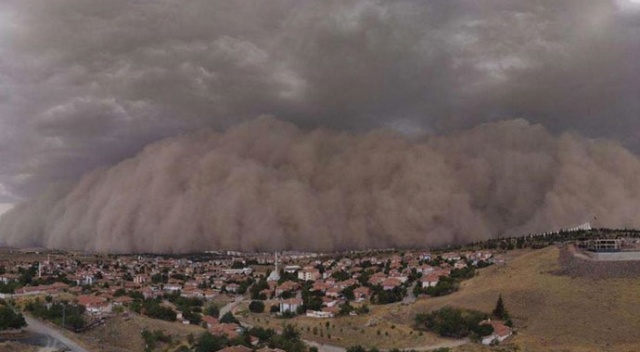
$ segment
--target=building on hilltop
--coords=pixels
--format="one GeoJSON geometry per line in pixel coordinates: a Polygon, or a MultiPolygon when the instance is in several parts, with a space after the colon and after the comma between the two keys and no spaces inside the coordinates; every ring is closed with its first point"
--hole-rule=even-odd
{"type": "Polygon", "coordinates": [[[622,246],[623,244],[621,239],[596,239],[594,240],[590,240],[582,241],[578,242],[578,247],[586,249],[590,251],[597,252],[618,252],[622,250],[622,246]]]}

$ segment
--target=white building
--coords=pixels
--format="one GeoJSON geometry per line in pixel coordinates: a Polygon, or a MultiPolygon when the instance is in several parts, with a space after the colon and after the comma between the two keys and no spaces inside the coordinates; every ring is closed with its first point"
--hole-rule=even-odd
{"type": "Polygon", "coordinates": [[[320,271],[318,269],[311,267],[305,267],[303,270],[298,272],[298,279],[304,281],[315,281],[319,279],[321,275],[320,271]]]}
{"type": "Polygon", "coordinates": [[[292,299],[284,300],[280,302],[280,312],[283,313],[297,313],[298,308],[302,306],[303,302],[301,299],[293,298],[292,299]]]}
{"type": "Polygon", "coordinates": [[[279,270],[278,263],[278,252],[275,252],[275,269],[269,275],[267,279],[267,281],[276,281],[276,282],[280,280],[279,270]]]}
{"type": "Polygon", "coordinates": [[[494,328],[494,332],[491,334],[482,338],[482,344],[489,345],[495,342],[501,342],[508,338],[508,337],[512,335],[513,331],[511,328],[498,321],[493,321],[489,319],[481,322],[480,325],[486,324],[490,325],[494,328]]]}

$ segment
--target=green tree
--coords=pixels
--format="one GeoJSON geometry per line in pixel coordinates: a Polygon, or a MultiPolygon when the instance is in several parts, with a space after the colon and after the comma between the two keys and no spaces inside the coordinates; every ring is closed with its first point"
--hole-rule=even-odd
{"type": "Polygon", "coordinates": [[[415,320],[418,327],[424,327],[444,337],[449,337],[460,338],[475,334],[481,336],[486,333],[486,328],[480,326],[480,322],[488,317],[484,313],[471,310],[465,310],[449,307],[443,307],[445,308],[425,314],[418,314],[415,320]]]}
{"type": "Polygon", "coordinates": [[[281,335],[273,335],[270,340],[268,346],[272,348],[279,348],[284,350],[288,352],[303,352],[307,351],[307,347],[300,337],[300,334],[294,326],[290,324],[284,325],[283,331],[281,335]]]}
{"type": "Polygon", "coordinates": [[[252,312],[256,313],[260,313],[264,312],[265,306],[263,302],[261,301],[252,301],[249,305],[249,310],[252,312]]]}
{"type": "Polygon", "coordinates": [[[27,325],[25,320],[22,314],[18,313],[8,306],[2,305],[0,308],[0,331],[8,329],[18,329],[23,327],[27,325]]]}
{"type": "Polygon", "coordinates": [[[267,281],[263,278],[253,285],[250,289],[251,299],[256,300],[266,300],[268,297],[263,293],[260,292],[269,288],[267,281]]]}
{"type": "Polygon", "coordinates": [[[340,306],[339,316],[340,315],[348,315],[355,309],[349,304],[348,300],[347,302],[340,306]]]}
{"type": "Polygon", "coordinates": [[[219,336],[215,336],[208,332],[203,332],[199,337],[196,343],[194,351],[197,352],[208,352],[217,351],[227,346],[228,342],[226,338],[219,336]]]}
{"type": "Polygon", "coordinates": [[[221,317],[220,322],[223,323],[234,323],[239,324],[239,322],[231,312],[227,312],[221,317]]]}
{"type": "Polygon", "coordinates": [[[207,315],[217,318],[219,317],[219,309],[217,305],[213,304],[207,306],[204,311],[204,314],[207,315]]]}
{"type": "Polygon", "coordinates": [[[494,317],[495,317],[499,319],[505,319],[509,316],[504,306],[503,300],[500,294],[495,307],[492,313],[494,317]]]}

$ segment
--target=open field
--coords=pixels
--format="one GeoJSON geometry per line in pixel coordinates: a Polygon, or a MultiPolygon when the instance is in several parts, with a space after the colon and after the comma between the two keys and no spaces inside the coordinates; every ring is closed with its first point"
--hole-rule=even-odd
{"type": "Polygon", "coordinates": [[[38,348],[33,346],[28,345],[15,342],[0,342],[0,351],[5,352],[34,352],[38,351],[38,348]]]}
{"type": "Polygon", "coordinates": [[[176,323],[172,323],[133,314],[127,319],[120,317],[116,317],[110,320],[103,326],[97,328],[85,333],[76,335],[78,339],[84,342],[93,352],[117,352],[144,351],[144,342],[141,336],[141,332],[145,328],[150,331],[158,330],[162,330],[165,334],[172,335],[173,339],[171,346],[168,350],[172,351],[178,348],[181,343],[186,344],[187,336],[191,333],[196,337],[206,329],[192,325],[184,325],[176,323]]]}
{"type": "Polygon", "coordinates": [[[270,327],[279,331],[285,324],[293,324],[300,330],[304,339],[337,346],[347,347],[359,344],[368,348],[376,347],[382,349],[399,348],[413,346],[435,345],[448,342],[449,340],[439,338],[431,334],[417,332],[408,324],[400,324],[384,318],[391,313],[398,305],[389,305],[387,306],[373,307],[374,313],[368,315],[341,317],[334,319],[324,319],[310,318],[301,316],[293,319],[283,319],[271,317],[267,314],[249,315],[245,318],[239,317],[245,323],[255,326],[270,327]]]}
{"type": "MultiPolygon", "coordinates": [[[[553,274],[559,269],[558,259],[559,249],[551,247],[526,253],[504,266],[495,266],[481,270],[479,276],[464,283],[460,291],[449,296],[418,301],[412,310],[420,312],[439,308],[447,304],[490,312],[499,294],[503,295],[506,307],[510,311],[519,333],[508,343],[517,346],[523,351],[640,351],[640,283],[637,279],[603,279],[575,278],[553,274]]],[[[468,345],[458,349],[462,351],[483,350],[478,346],[468,345]]]]}

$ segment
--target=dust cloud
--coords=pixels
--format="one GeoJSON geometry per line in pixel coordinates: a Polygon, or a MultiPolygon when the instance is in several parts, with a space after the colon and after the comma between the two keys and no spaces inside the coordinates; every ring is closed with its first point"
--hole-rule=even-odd
{"type": "Polygon", "coordinates": [[[112,167],[93,170],[74,185],[50,187],[45,193],[12,208],[0,219],[0,244],[123,253],[138,252],[175,253],[218,249],[253,250],[302,250],[327,251],[360,248],[402,247],[427,247],[486,239],[498,236],[542,232],[571,226],[597,218],[595,226],[627,227],[640,226],[640,159],[614,141],[589,139],[573,133],[551,134],[544,127],[519,119],[487,124],[443,136],[410,137],[387,130],[376,130],[361,134],[327,129],[304,129],[272,117],[261,117],[220,132],[209,130],[168,138],[147,146],[141,153],[112,167]]]}

